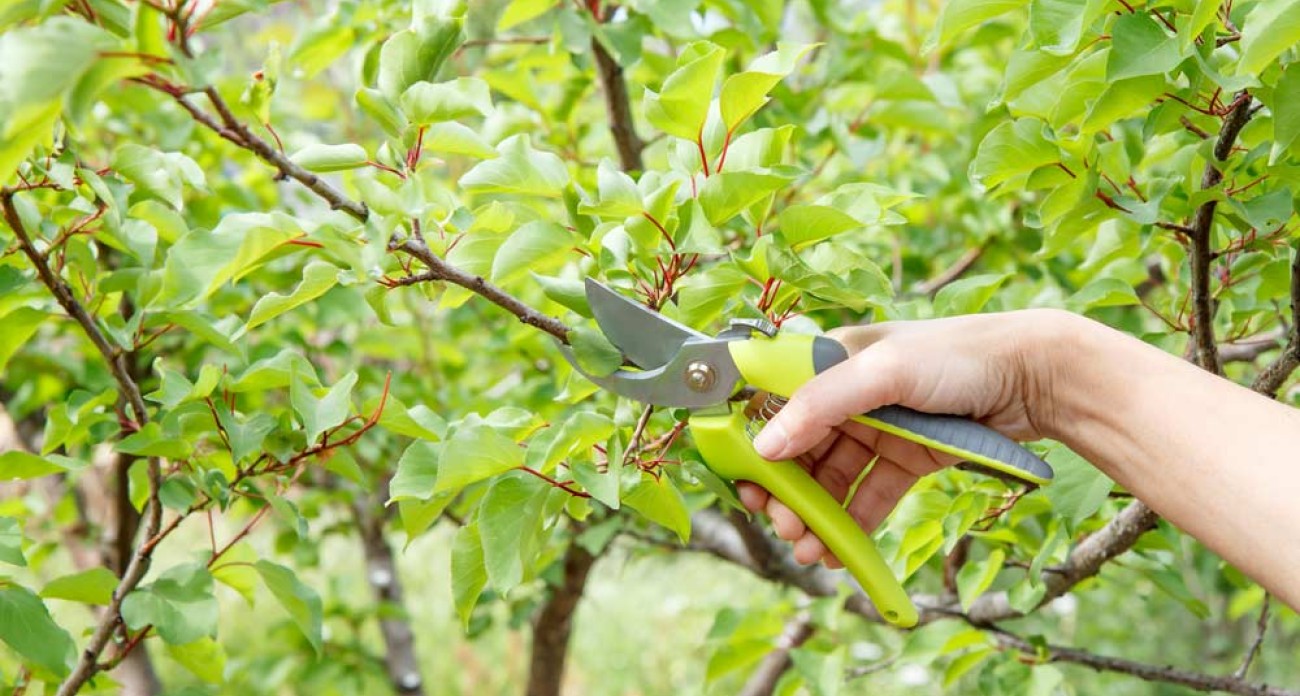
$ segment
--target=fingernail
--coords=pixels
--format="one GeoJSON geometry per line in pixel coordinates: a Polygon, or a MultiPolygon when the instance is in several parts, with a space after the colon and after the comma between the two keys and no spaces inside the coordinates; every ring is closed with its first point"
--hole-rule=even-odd
{"type": "Polygon", "coordinates": [[[789,438],[786,431],[779,421],[772,421],[767,424],[754,439],[753,444],[757,452],[765,458],[772,460],[781,458],[789,443],[789,438]]]}

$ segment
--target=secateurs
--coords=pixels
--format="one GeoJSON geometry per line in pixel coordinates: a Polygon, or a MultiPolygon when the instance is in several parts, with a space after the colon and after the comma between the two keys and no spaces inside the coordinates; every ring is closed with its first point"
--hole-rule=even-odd
{"type": "MultiPolygon", "coordinates": [[[[725,479],[757,482],[798,514],[849,570],[887,621],[905,627],[917,623],[917,611],[870,538],[831,495],[794,461],[769,462],[755,452],[747,428],[749,421],[741,407],[732,407],[731,398],[746,385],[779,397],[787,397],[811,378],[848,358],[846,348],[829,337],[782,333],[765,320],[733,320],[730,327],[715,337],[707,336],[646,308],[589,278],[585,293],[597,323],[606,336],[638,370],[620,369],[604,377],[583,372],[569,348],[560,346],[567,359],[592,382],[622,396],[648,404],[690,409],[689,426],[705,465],[725,479]]],[[[853,418],[858,422],[1035,484],[1047,483],[1054,473],[1047,463],[1005,436],[973,421],[955,416],[927,414],[899,406],[886,406],[853,418]]]]}

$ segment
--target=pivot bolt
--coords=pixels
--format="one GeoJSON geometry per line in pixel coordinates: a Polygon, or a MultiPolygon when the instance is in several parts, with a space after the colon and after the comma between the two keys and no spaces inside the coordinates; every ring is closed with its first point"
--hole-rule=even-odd
{"type": "Polygon", "coordinates": [[[688,387],[692,390],[698,392],[707,392],[714,386],[717,376],[713,367],[708,363],[700,361],[693,361],[687,365],[685,373],[685,380],[688,387]]]}

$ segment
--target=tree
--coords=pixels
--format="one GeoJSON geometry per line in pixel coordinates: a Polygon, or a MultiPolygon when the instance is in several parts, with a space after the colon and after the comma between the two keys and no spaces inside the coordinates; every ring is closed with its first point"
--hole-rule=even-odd
{"type": "MultiPolygon", "coordinates": [[[[1300,361],[1300,259],[1294,226],[1300,178],[1300,4],[1294,0],[1096,2],[955,0],[949,3],[709,0],[328,2],[321,7],[247,0],[27,1],[0,10],[1,396],[14,429],[1,453],[0,683],[19,694],[40,683],[62,695],[122,685],[133,693],[275,690],[441,693],[457,687],[427,685],[408,586],[424,580],[398,571],[403,545],[435,534],[448,553],[456,621],[480,640],[528,626],[528,694],[558,694],[566,677],[601,666],[567,658],[585,588],[608,557],[671,566],[696,551],[783,589],[718,611],[701,651],[648,635],[696,666],[694,688],[726,693],[825,693],[926,684],[982,693],[1141,691],[1144,682],[1244,694],[1296,694],[1297,616],[1061,446],[1039,443],[1060,476],[1040,491],[954,469],[921,482],[876,537],[923,611],[923,626],[906,634],[879,626],[875,609],[836,572],[798,566],[760,523],[738,512],[732,488],[701,464],[677,413],[617,401],[573,373],[555,349],[562,340],[594,367],[620,359],[590,324],[581,279],[595,276],[685,324],[712,331],[730,316],[766,317],[787,331],[1033,306],[1061,306],[1089,314],[1270,396],[1298,403],[1292,375],[1300,361]],[[257,638],[239,641],[227,594],[256,605],[257,638]],[[348,594],[363,564],[370,599],[348,594]],[[365,563],[330,564],[342,552],[365,563]]],[[[639,691],[673,690],[659,675],[640,674],[639,691]]]]}

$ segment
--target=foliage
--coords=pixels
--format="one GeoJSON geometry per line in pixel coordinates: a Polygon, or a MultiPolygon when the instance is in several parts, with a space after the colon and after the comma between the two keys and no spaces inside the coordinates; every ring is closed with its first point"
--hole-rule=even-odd
{"type": "MultiPolygon", "coordinates": [[[[795,571],[754,524],[715,513],[735,506],[733,490],[704,467],[673,411],[647,411],[598,391],[560,360],[554,341],[567,340],[587,367],[614,369],[620,357],[593,329],[581,279],[594,276],[684,324],[712,332],[733,317],[766,317],[789,331],[812,332],[844,324],[1052,305],[1083,312],[1271,395],[1284,394],[1298,355],[1292,250],[1300,169],[1300,5],[1295,0],[1157,1],[953,0],[934,8],[913,2],[674,0],[333,2],[316,12],[262,1],[29,1],[0,7],[0,243],[0,391],[18,437],[0,456],[0,564],[0,685],[108,689],[126,659],[157,661],[168,686],[194,693],[261,688],[352,691],[404,687],[395,626],[407,620],[392,553],[436,537],[451,583],[437,594],[482,644],[583,590],[582,558],[674,564],[685,543],[796,591],[720,609],[698,652],[675,645],[673,655],[705,664],[690,689],[733,693],[774,649],[790,659],[773,687],[781,694],[915,686],[919,680],[963,692],[1046,694],[1138,686],[1056,661],[1193,686],[1236,668],[1268,601],[1261,589],[1174,529],[1154,517],[1070,451],[1041,444],[1061,476],[1045,490],[1025,490],[957,469],[922,480],[876,536],[907,589],[975,625],[941,619],[904,636],[868,624],[872,611],[831,573],[795,571]],[[326,558],[334,537],[359,538],[377,607],[343,601],[344,568],[326,558]],[[1080,569],[1071,553],[1086,539],[1109,539],[1130,518],[1144,522],[1111,549],[1124,563],[1080,569]],[[1179,666],[1184,682],[1058,648],[1076,640],[1086,650],[1179,666]],[[259,641],[218,610],[226,591],[256,605],[259,641]],[[1170,658],[1131,625],[1136,611],[1182,652],[1170,658]],[[792,648],[777,638],[793,628],[805,637],[792,648]]],[[[1254,678],[1284,680],[1300,624],[1278,607],[1254,678]]],[[[1253,689],[1246,667],[1215,688],[1253,689]]]]}

